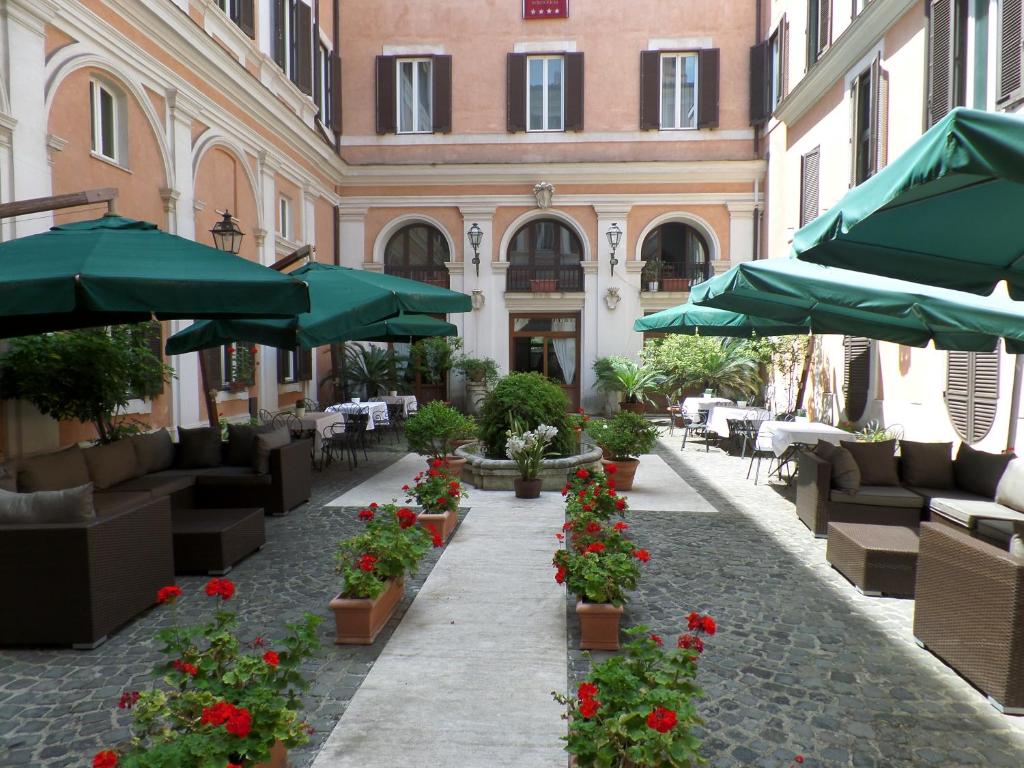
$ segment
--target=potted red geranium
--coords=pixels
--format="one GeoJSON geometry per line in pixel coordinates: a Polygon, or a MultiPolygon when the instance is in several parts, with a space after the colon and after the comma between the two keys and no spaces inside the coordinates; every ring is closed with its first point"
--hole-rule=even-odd
{"type": "Polygon", "coordinates": [[[407,494],[406,503],[415,503],[423,509],[418,516],[418,523],[429,531],[435,530],[439,532],[443,542],[447,542],[456,528],[458,521],[458,509],[460,502],[468,497],[456,475],[448,471],[441,459],[433,459],[429,469],[416,475],[412,486],[404,485],[402,489],[407,494]]]}

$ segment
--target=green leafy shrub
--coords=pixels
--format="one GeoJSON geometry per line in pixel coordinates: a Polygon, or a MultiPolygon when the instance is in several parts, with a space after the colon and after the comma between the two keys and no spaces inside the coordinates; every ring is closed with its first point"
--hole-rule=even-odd
{"type": "Polygon", "coordinates": [[[658,428],[644,417],[634,413],[623,411],[611,419],[591,419],[586,426],[586,430],[593,440],[613,460],[622,461],[636,458],[651,451],[659,434],[658,428]]]}
{"type": "Polygon", "coordinates": [[[598,359],[593,366],[597,379],[596,389],[605,392],[621,392],[625,403],[650,403],[650,393],[656,392],[666,383],[667,377],[652,364],[648,363],[639,364],[624,357],[612,356],[598,359]]]}
{"type": "MultiPolygon", "coordinates": [[[[358,514],[367,524],[363,532],[339,543],[335,555],[336,571],[343,576],[344,584],[341,594],[347,598],[376,598],[386,589],[387,581],[400,578],[416,571],[420,560],[430,547],[431,535],[417,525],[417,514],[410,509],[391,504],[382,507],[372,504],[358,514]]],[[[434,544],[438,547],[439,541],[435,538],[434,544]]]]}
{"type": "Polygon", "coordinates": [[[426,456],[441,458],[451,453],[453,441],[473,437],[476,430],[475,422],[452,407],[440,401],[433,401],[423,406],[405,422],[404,431],[410,450],[426,456]]]}
{"type": "Polygon", "coordinates": [[[485,444],[489,458],[506,459],[507,432],[512,429],[515,421],[531,430],[543,424],[556,428],[558,432],[551,446],[554,452],[560,455],[568,455],[575,452],[574,438],[568,423],[569,402],[563,388],[538,373],[513,373],[500,380],[484,401],[481,417],[480,437],[485,444]]]}
{"type": "Polygon", "coordinates": [[[409,372],[418,373],[425,382],[431,384],[440,384],[444,382],[448,373],[455,366],[455,353],[462,348],[462,339],[458,337],[451,338],[439,337],[430,337],[416,341],[411,347],[409,358],[409,372]]]}
{"type": "Polygon", "coordinates": [[[455,369],[463,373],[467,381],[492,385],[497,382],[499,375],[497,362],[490,358],[475,358],[462,355],[454,364],[455,369]]]}

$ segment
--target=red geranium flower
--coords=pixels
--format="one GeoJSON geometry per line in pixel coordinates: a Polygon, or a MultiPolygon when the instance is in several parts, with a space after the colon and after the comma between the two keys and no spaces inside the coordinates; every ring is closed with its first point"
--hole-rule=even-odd
{"type": "Polygon", "coordinates": [[[589,545],[586,550],[587,553],[599,553],[605,551],[605,545],[600,542],[594,542],[589,545]]]}
{"type": "Polygon", "coordinates": [[[582,701],[579,706],[579,712],[583,717],[588,719],[594,716],[597,712],[601,705],[596,699],[589,698],[582,701]]]}
{"type": "Polygon", "coordinates": [[[796,763],[800,764],[804,763],[804,757],[801,755],[795,755],[794,759],[796,763]]]}
{"type": "Polygon", "coordinates": [[[182,596],[182,589],[175,585],[171,585],[160,588],[157,593],[157,601],[159,604],[168,603],[174,603],[178,597],[182,596]]]}
{"type": "Polygon", "coordinates": [[[615,531],[622,532],[629,529],[629,525],[624,522],[620,521],[613,526],[615,531]]]}
{"type": "Polygon", "coordinates": [[[650,559],[650,554],[647,550],[643,549],[637,549],[632,552],[632,554],[634,557],[642,562],[648,562],[650,559]]]}
{"type": "Polygon", "coordinates": [[[695,650],[699,653],[702,653],[704,649],[703,641],[698,637],[690,634],[685,634],[680,636],[677,642],[677,647],[683,649],[691,649],[695,650]]]}
{"type": "Polygon", "coordinates": [[[245,708],[236,708],[229,718],[225,726],[227,732],[239,738],[244,738],[250,734],[252,723],[252,719],[250,713],[245,708]]]}
{"type": "Polygon", "coordinates": [[[616,509],[620,512],[626,510],[627,503],[625,498],[620,497],[616,499],[615,504],[616,509]]]}
{"type": "Polygon", "coordinates": [[[578,689],[578,697],[582,700],[590,699],[595,697],[599,691],[598,687],[594,684],[589,682],[583,682],[578,689]]]}
{"type": "Polygon", "coordinates": [[[416,524],[417,520],[417,515],[410,508],[401,508],[395,513],[401,529],[406,529],[416,524]]]}
{"type": "Polygon", "coordinates": [[[179,659],[172,662],[172,667],[176,670],[193,677],[198,674],[198,668],[191,664],[179,659]]]}
{"type": "Polygon", "coordinates": [[[650,635],[650,639],[655,642],[659,646],[664,646],[663,638],[656,634],[650,635]]]}
{"type": "Polygon", "coordinates": [[[564,486],[561,491],[561,495],[566,496],[569,492],[569,486],[564,486]]]}
{"type": "Polygon", "coordinates": [[[357,564],[359,569],[365,572],[373,572],[377,558],[374,556],[369,554],[365,554],[360,557],[357,564]]]}
{"type": "Polygon", "coordinates": [[[410,486],[407,484],[402,486],[402,490],[407,492],[410,491],[410,486]]]}
{"type": "Polygon", "coordinates": [[[692,612],[687,616],[688,623],[688,627],[691,631],[698,629],[701,625],[702,621],[702,617],[696,612],[692,612]]]}
{"type": "Polygon", "coordinates": [[[595,533],[599,532],[603,529],[600,524],[594,521],[592,521],[587,524],[586,529],[586,533],[595,533]]]}
{"type": "Polygon", "coordinates": [[[676,712],[662,707],[658,707],[651,711],[647,718],[647,725],[651,728],[661,733],[666,733],[674,728],[677,722],[676,712]]]}
{"type": "Polygon", "coordinates": [[[368,509],[364,509],[359,512],[358,517],[361,520],[369,521],[374,520],[375,514],[372,510],[368,509]]]}
{"type": "Polygon", "coordinates": [[[573,527],[573,523],[570,521],[568,521],[563,524],[563,531],[568,530],[569,530],[573,527]]]}
{"type": "Polygon", "coordinates": [[[437,467],[441,467],[443,465],[443,461],[440,459],[435,459],[431,461],[431,466],[437,468],[437,467]]]}
{"type": "Polygon", "coordinates": [[[589,477],[589,471],[584,468],[579,468],[576,473],[576,477],[581,479],[585,479],[589,477]]]}
{"type": "Polygon", "coordinates": [[[214,578],[209,581],[205,588],[206,594],[211,597],[218,596],[223,600],[231,599],[235,591],[235,586],[233,582],[227,579],[214,578]]]}
{"type": "Polygon", "coordinates": [[[137,691],[127,691],[121,694],[118,705],[118,708],[123,709],[131,709],[138,701],[140,697],[140,693],[137,691]]]}
{"type": "Polygon", "coordinates": [[[613,464],[608,464],[610,465],[605,466],[605,471],[606,475],[614,475],[617,471],[617,466],[613,464]]]}
{"type": "Polygon", "coordinates": [[[705,615],[702,619],[701,627],[705,633],[710,636],[716,634],[716,621],[709,615],[705,615]]]}
{"type": "Polygon", "coordinates": [[[235,711],[235,707],[228,702],[222,701],[212,706],[203,709],[201,717],[201,723],[217,726],[223,725],[235,711]]]}
{"type": "Polygon", "coordinates": [[[374,510],[378,508],[379,504],[375,502],[371,502],[369,505],[369,508],[374,510]]]}
{"type": "Polygon", "coordinates": [[[426,527],[432,538],[432,544],[434,548],[438,548],[442,547],[444,543],[442,538],[436,527],[433,523],[428,523],[426,527]]]}
{"type": "Polygon", "coordinates": [[[268,666],[275,667],[279,666],[279,654],[273,651],[268,651],[262,655],[263,660],[268,666]]]}
{"type": "Polygon", "coordinates": [[[555,575],[555,579],[558,584],[564,583],[566,575],[566,571],[564,567],[560,566],[557,566],[557,570],[555,575]]]}
{"type": "Polygon", "coordinates": [[[241,765],[233,763],[228,763],[226,767],[227,768],[243,768],[241,765]]]}
{"type": "Polygon", "coordinates": [[[594,511],[593,510],[593,506],[590,504],[584,504],[582,507],[583,511],[588,512],[594,511]]]}
{"type": "Polygon", "coordinates": [[[109,750],[105,750],[96,754],[93,759],[92,764],[93,768],[116,768],[118,760],[117,755],[114,751],[109,750]]]}
{"type": "Polygon", "coordinates": [[[440,505],[446,505],[448,501],[447,497],[442,496],[437,499],[437,503],[440,505]]]}
{"type": "Polygon", "coordinates": [[[555,536],[556,539],[561,542],[565,540],[565,535],[562,533],[556,533],[555,536]]]}

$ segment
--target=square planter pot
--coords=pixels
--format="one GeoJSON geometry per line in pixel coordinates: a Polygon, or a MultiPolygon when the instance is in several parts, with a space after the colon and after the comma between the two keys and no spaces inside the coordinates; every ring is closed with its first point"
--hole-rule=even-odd
{"type": "Polygon", "coordinates": [[[340,595],[330,602],[330,607],[334,613],[336,624],[336,644],[357,644],[368,645],[372,644],[391,616],[404,595],[404,579],[389,580],[387,588],[375,599],[357,598],[346,598],[340,595]]]}
{"type": "Polygon", "coordinates": [[[287,749],[282,742],[278,741],[272,747],[270,751],[270,757],[267,761],[253,764],[252,768],[288,768],[288,753],[287,749]]]}
{"type": "Polygon", "coordinates": [[[419,513],[417,519],[418,525],[429,532],[428,525],[433,525],[441,536],[443,541],[447,543],[456,528],[458,521],[458,513],[449,510],[441,514],[419,513]]]}
{"type": "Polygon", "coordinates": [[[580,649],[614,651],[619,650],[619,626],[624,610],[624,606],[616,606],[606,603],[589,603],[581,601],[577,602],[576,610],[580,625],[580,649]]]}

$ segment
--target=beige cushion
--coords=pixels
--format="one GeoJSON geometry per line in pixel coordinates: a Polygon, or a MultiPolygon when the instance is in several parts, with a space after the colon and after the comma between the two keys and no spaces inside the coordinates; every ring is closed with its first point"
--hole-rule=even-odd
{"type": "Polygon", "coordinates": [[[985,498],[969,492],[959,490],[955,488],[951,489],[942,489],[905,485],[904,487],[922,496],[928,502],[934,498],[938,498],[958,500],[979,500],[988,501],[985,498]]]}
{"type": "Polygon", "coordinates": [[[0,490],[0,523],[10,523],[31,524],[36,523],[45,524],[86,522],[95,518],[93,503],[93,485],[88,483],[78,487],[54,491],[44,491],[28,493],[16,493],[0,490]]]}
{"type": "Polygon", "coordinates": [[[999,481],[1008,464],[1016,456],[1012,454],[1000,454],[978,451],[972,448],[967,443],[962,443],[954,463],[954,472],[957,487],[962,490],[972,492],[989,499],[994,499],[999,481]]]}
{"type": "Polygon", "coordinates": [[[1018,511],[1024,511],[1024,458],[1013,458],[1007,465],[997,485],[995,497],[996,502],[1018,511]]]}
{"type": "Polygon", "coordinates": [[[1014,531],[1014,522],[1003,520],[979,519],[976,523],[976,529],[978,536],[987,538],[991,541],[999,543],[1003,548],[1008,550],[1014,531]]]}
{"type": "Polygon", "coordinates": [[[871,506],[921,509],[924,505],[924,499],[920,496],[899,486],[862,486],[855,494],[845,493],[834,490],[829,494],[830,501],[838,503],[866,505],[871,506]]]}
{"type": "Polygon", "coordinates": [[[136,435],[129,439],[135,450],[141,474],[145,474],[170,469],[174,463],[175,451],[173,442],[170,435],[165,428],[152,433],[136,435]]]}
{"type": "Polygon", "coordinates": [[[97,490],[104,490],[112,486],[137,477],[142,474],[139,470],[136,451],[130,440],[120,440],[104,445],[99,445],[86,449],[83,453],[92,482],[97,490]]]}
{"type": "Polygon", "coordinates": [[[1009,552],[1011,556],[1024,560],[1024,538],[1018,534],[1014,534],[1011,538],[1009,546],[1009,552]]]}
{"type": "Polygon", "coordinates": [[[18,478],[17,485],[20,492],[50,491],[81,487],[91,482],[89,470],[81,449],[77,445],[61,451],[20,460],[18,464],[18,478]]]}
{"type": "Polygon", "coordinates": [[[272,450],[288,445],[291,441],[291,433],[285,426],[267,433],[256,435],[256,469],[259,474],[266,474],[270,472],[270,454],[272,450]]]}
{"type": "Polygon", "coordinates": [[[954,488],[955,482],[952,454],[952,442],[943,443],[919,442],[900,440],[901,460],[900,466],[903,484],[936,488],[954,488]]]}
{"type": "Polygon", "coordinates": [[[860,471],[860,482],[862,486],[900,486],[895,455],[895,439],[876,442],[861,442],[841,441],[840,445],[851,453],[857,464],[860,471]]]}
{"type": "Polygon", "coordinates": [[[974,528],[977,520],[989,518],[1024,522],[1024,513],[1018,512],[993,501],[944,498],[931,498],[930,506],[933,511],[954,521],[967,528],[974,528]]]}

